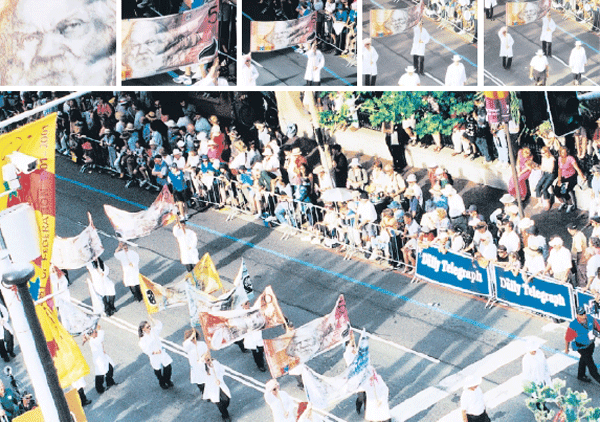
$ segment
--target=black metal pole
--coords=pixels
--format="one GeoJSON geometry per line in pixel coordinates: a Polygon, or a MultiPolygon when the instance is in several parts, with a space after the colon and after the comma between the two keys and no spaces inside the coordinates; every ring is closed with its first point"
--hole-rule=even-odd
{"type": "Polygon", "coordinates": [[[11,265],[3,276],[2,280],[5,284],[16,286],[23,305],[25,315],[29,324],[40,360],[44,370],[49,388],[56,407],[60,422],[72,422],[72,418],[63,390],[60,385],[59,379],[52,358],[48,349],[45,337],[35,310],[35,306],[27,284],[35,272],[34,268],[30,263],[22,264],[21,263],[11,265]]]}

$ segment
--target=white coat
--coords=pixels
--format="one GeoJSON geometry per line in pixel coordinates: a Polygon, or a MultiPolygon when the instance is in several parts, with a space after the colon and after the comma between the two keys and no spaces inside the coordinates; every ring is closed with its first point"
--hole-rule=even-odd
{"type": "Polygon", "coordinates": [[[426,44],[430,41],[430,36],[425,28],[421,28],[420,29],[418,25],[414,27],[413,32],[414,32],[412,48],[410,53],[411,55],[424,56],[425,54],[425,48],[426,44]]]}
{"type": "Polygon", "coordinates": [[[501,33],[500,31],[498,34],[501,43],[500,48],[500,52],[499,56],[502,57],[513,57],[513,47],[514,41],[511,35],[507,33],[505,38],[501,33]]]}
{"type": "Polygon", "coordinates": [[[549,16],[545,16],[542,20],[542,31],[540,37],[540,41],[552,42],[552,35],[556,28],[556,25],[552,18],[547,17],[549,16]]]}
{"type": "Polygon", "coordinates": [[[0,336],[0,341],[5,338],[4,337],[4,330],[8,331],[9,333],[14,334],[14,330],[9,322],[9,313],[6,307],[0,303],[0,331],[1,329],[0,336]]]}
{"type": "Polygon", "coordinates": [[[224,368],[219,362],[213,359],[212,362],[213,368],[207,368],[205,387],[203,395],[203,399],[216,403],[220,402],[220,389],[231,399],[231,394],[229,389],[225,383],[223,378],[224,374],[224,368]]]}
{"type": "Polygon", "coordinates": [[[314,52],[310,49],[306,54],[307,58],[308,58],[306,70],[304,78],[305,80],[315,82],[320,82],[320,76],[321,70],[324,66],[324,57],[321,51],[317,50],[314,52]]]}
{"type": "Polygon", "coordinates": [[[571,52],[569,60],[569,66],[572,72],[576,74],[585,72],[585,66],[587,62],[587,59],[584,47],[575,47],[571,52]]]}
{"type": "Polygon", "coordinates": [[[104,306],[102,301],[102,297],[97,293],[89,276],[86,280],[88,287],[92,304],[92,309],[93,313],[99,315],[104,312],[104,306]]]}
{"type": "Polygon", "coordinates": [[[495,0],[485,0],[484,3],[484,8],[488,9],[496,6],[497,5],[497,1],[495,0]]]}
{"type": "Polygon", "coordinates": [[[524,383],[533,382],[537,384],[550,385],[551,383],[551,376],[548,364],[544,353],[539,349],[537,349],[535,355],[531,355],[531,353],[526,353],[523,358],[522,363],[522,379],[524,383]]]}
{"type": "Polygon", "coordinates": [[[256,67],[252,64],[249,66],[243,64],[240,71],[240,81],[239,86],[256,86],[256,81],[259,76],[259,73],[256,67]]]}
{"type": "Polygon", "coordinates": [[[109,277],[110,270],[108,266],[104,265],[104,271],[99,268],[94,268],[91,263],[85,264],[90,274],[92,284],[95,291],[98,295],[103,296],[115,296],[115,288],[114,283],[109,277]]]}
{"type": "Polygon", "coordinates": [[[202,341],[197,340],[195,345],[190,339],[186,339],[183,344],[184,352],[185,350],[190,366],[190,382],[193,384],[205,384],[207,376],[205,369],[204,354],[206,354],[208,350],[206,343],[202,341]]]}
{"type": "Polygon", "coordinates": [[[465,68],[462,63],[457,63],[459,64],[453,62],[450,66],[448,66],[445,78],[445,86],[464,86],[467,80],[465,68]]]}
{"type": "Polygon", "coordinates": [[[244,336],[243,341],[244,348],[250,350],[255,350],[259,347],[263,347],[264,343],[262,333],[262,331],[253,331],[244,336]]]}
{"type": "Polygon", "coordinates": [[[362,73],[368,75],[377,75],[377,66],[378,54],[375,49],[372,45],[369,49],[363,47],[363,69],[362,73]]]}
{"type": "Polygon", "coordinates": [[[160,321],[156,321],[155,325],[151,329],[150,333],[143,333],[143,336],[140,338],[139,345],[142,351],[149,357],[151,366],[154,370],[158,370],[171,364],[172,363],[172,359],[167,353],[163,347],[162,342],[159,336],[163,326],[160,321]]]}
{"type": "Polygon", "coordinates": [[[408,73],[404,73],[400,78],[398,84],[399,86],[408,87],[420,86],[420,78],[418,74],[413,72],[412,75],[408,73]]]}
{"type": "Polygon", "coordinates": [[[103,330],[98,330],[96,338],[90,337],[88,341],[91,349],[93,359],[95,374],[97,376],[101,375],[105,375],[109,370],[109,365],[114,365],[113,361],[108,354],[105,353],[104,346],[104,340],[105,334],[103,330]]]}
{"type": "Polygon", "coordinates": [[[122,249],[117,252],[115,252],[114,257],[121,262],[123,274],[123,282],[125,286],[130,287],[134,286],[139,285],[139,255],[134,251],[129,249],[125,250],[122,249]]]}
{"type": "Polygon", "coordinates": [[[388,421],[391,417],[389,409],[389,389],[383,380],[372,367],[372,374],[369,378],[363,385],[367,398],[367,403],[365,413],[365,419],[368,421],[388,421]]]}
{"type": "Polygon", "coordinates": [[[280,390],[276,396],[270,391],[264,392],[265,400],[271,409],[274,422],[296,422],[296,413],[295,404],[289,395],[285,392],[280,390]]]}
{"type": "Polygon", "coordinates": [[[177,240],[180,252],[180,257],[182,265],[189,265],[187,264],[196,265],[199,261],[199,254],[197,248],[197,244],[198,240],[195,232],[186,228],[184,231],[177,223],[173,229],[173,234],[177,240]]]}

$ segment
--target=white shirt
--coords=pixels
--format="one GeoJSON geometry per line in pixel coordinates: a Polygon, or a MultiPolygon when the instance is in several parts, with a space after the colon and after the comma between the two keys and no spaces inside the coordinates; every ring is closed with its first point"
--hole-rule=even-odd
{"type": "Polygon", "coordinates": [[[562,246],[561,248],[557,250],[553,247],[550,251],[548,261],[550,263],[552,272],[555,277],[559,274],[563,273],[571,268],[572,264],[571,259],[571,253],[566,247],[562,246]]]}
{"type": "Polygon", "coordinates": [[[304,79],[308,81],[320,82],[320,76],[321,70],[324,66],[324,56],[320,50],[313,51],[311,50],[306,53],[307,59],[307,65],[305,74],[304,79]]]}
{"type": "Polygon", "coordinates": [[[540,41],[552,42],[552,35],[556,28],[556,25],[554,21],[550,18],[548,16],[544,16],[542,20],[542,31],[540,37],[540,41]]]}
{"type": "Polygon", "coordinates": [[[416,86],[420,86],[420,78],[418,74],[414,72],[412,74],[406,73],[403,74],[400,78],[398,82],[399,87],[400,86],[409,87],[416,86]]]}
{"type": "Polygon", "coordinates": [[[161,322],[157,320],[149,333],[144,332],[142,337],[139,341],[139,345],[142,351],[149,357],[151,366],[154,370],[158,370],[171,364],[172,363],[172,359],[167,353],[163,347],[162,342],[159,336],[163,326],[161,322]]]}
{"type": "Polygon", "coordinates": [[[97,330],[97,337],[90,337],[88,341],[92,353],[94,365],[95,376],[104,375],[109,371],[109,365],[114,365],[114,363],[107,353],[105,353],[104,348],[104,340],[105,334],[103,330],[97,330]]]}
{"type": "Polygon", "coordinates": [[[543,255],[536,253],[526,253],[525,256],[524,270],[532,274],[537,274],[541,273],[545,270],[546,264],[544,260],[543,255]]]}
{"type": "Polygon", "coordinates": [[[455,218],[460,216],[464,214],[466,210],[464,203],[464,201],[461,196],[457,194],[454,194],[447,197],[448,201],[448,216],[451,218],[455,218]]]}
{"type": "Polygon", "coordinates": [[[109,273],[109,267],[105,265],[103,272],[100,268],[94,268],[91,263],[85,264],[90,274],[93,288],[98,295],[103,296],[115,296],[115,291],[114,282],[108,277],[109,273]]]}
{"type": "Polygon", "coordinates": [[[506,246],[507,252],[509,253],[517,251],[520,249],[520,238],[514,230],[509,230],[511,231],[506,230],[502,235],[498,242],[498,245],[502,245],[506,246]]]}
{"type": "Polygon", "coordinates": [[[537,349],[535,355],[528,353],[525,354],[522,361],[522,379],[524,383],[533,382],[539,385],[539,384],[550,385],[551,383],[550,370],[545,355],[541,350],[537,349]]]}
{"type": "Polygon", "coordinates": [[[206,343],[197,339],[195,345],[190,339],[186,339],[183,344],[184,352],[185,350],[190,366],[190,382],[193,384],[204,384],[206,380],[207,376],[205,369],[204,355],[207,353],[208,349],[206,343]]]}
{"type": "Polygon", "coordinates": [[[486,409],[483,392],[479,386],[474,390],[465,388],[462,393],[460,401],[461,405],[461,409],[465,411],[468,415],[477,416],[481,415],[486,409]]]}
{"type": "Polygon", "coordinates": [[[244,348],[250,350],[255,350],[259,347],[264,346],[263,336],[262,335],[262,331],[253,331],[244,336],[243,341],[244,348]]]}
{"type": "Polygon", "coordinates": [[[114,257],[121,262],[123,274],[123,281],[124,285],[129,287],[139,285],[139,255],[134,251],[129,249],[127,250],[122,249],[117,252],[115,252],[114,257]]]}
{"type": "Polygon", "coordinates": [[[464,86],[467,80],[465,68],[463,64],[459,62],[455,62],[448,66],[445,78],[445,86],[464,86]]]}
{"type": "Polygon", "coordinates": [[[585,73],[585,67],[587,60],[586,54],[584,48],[580,46],[581,47],[576,47],[572,49],[569,60],[569,66],[571,69],[572,73],[585,73]]]}
{"type": "Polygon", "coordinates": [[[279,390],[277,397],[270,391],[266,391],[264,394],[265,400],[271,409],[273,416],[273,420],[277,422],[296,422],[296,414],[295,405],[290,396],[284,391],[279,390]]]}
{"type": "Polygon", "coordinates": [[[540,56],[536,54],[532,59],[530,63],[530,66],[535,70],[539,72],[542,72],[546,70],[546,68],[549,64],[546,56],[540,56]]]}
{"type": "Polygon", "coordinates": [[[256,81],[259,76],[259,72],[253,64],[250,64],[250,66],[243,64],[240,71],[240,86],[256,86],[256,81]]]}
{"type": "Polygon", "coordinates": [[[180,251],[180,256],[182,264],[186,265],[190,264],[194,265],[199,262],[199,254],[197,248],[197,236],[195,232],[187,228],[184,231],[177,223],[173,228],[173,233],[177,240],[180,251]]]}
{"type": "Polygon", "coordinates": [[[500,31],[498,34],[501,44],[500,48],[500,52],[499,56],[502,57],[513,57],[513,47],[514,41],[511,35],[507,32],[505,37],[504,37],[500,31]]]}
{"type": "Polygon", "coordinates": [[[211,401],[214,403],[220,402],[220,389],[229,397],[232,397],[229,389],[225,383],[223,378],[224,374],[224,368],[219,362],[213,359],[212,362],[213,367],[208,369],[206,377],[205,387],[202,399],[211,401]]]}
{"type": "Polygon", "coordinates": [[[377,75],[377,66],[378,54],[373,46],[369,48],[363,48],[363,74],[372,75],[377,75]]]}
{"type": "Polygon", "coordinates": [[[368,199],[365,203],[361,200],[358,205],[356,212],[357,216],[357,220],[360,222],[373,222],[377,220],[377,212],[375,207],[373,203],[368,199]]]}
{"type": "Polygon", "coordinates": [[[410,54],[412,55],[425,56],[425,48],[426,44],[430,41],[430,36],[425,28],[426,27],[419,28],[418,24],[413,30],[414,35],[412,48],[410,54]]]}

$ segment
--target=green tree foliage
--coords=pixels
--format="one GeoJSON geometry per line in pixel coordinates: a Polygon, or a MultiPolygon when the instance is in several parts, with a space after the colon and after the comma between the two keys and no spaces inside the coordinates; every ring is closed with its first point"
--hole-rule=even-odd
{"type": "Polygon", "coordinates": [[[573,391],[570,387],[563,393],[566,383],[563,379],[553,379],[553,385],[541,387],[533,383],[529,383],[524,386],[524,392],[530,396],[526,401],[527,408],[534,414],[536,422],[554,421],[569,422],[596,422],[600,421],[600,408],[589,407],[591,401],[586,392],[573,391]],[[559,408],[554,410],[553,406],[548,406],[551,411],[545,412],[537,407],[543,408],[543,403],[553,403],[559,408]]]}

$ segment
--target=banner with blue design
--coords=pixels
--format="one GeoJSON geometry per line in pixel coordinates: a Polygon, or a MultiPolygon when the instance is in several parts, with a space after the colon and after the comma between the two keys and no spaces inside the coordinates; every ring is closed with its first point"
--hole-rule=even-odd
{"type": "Polygon", "coordinates": [[[600,308],[596,302],[595,303],[594,297],[591,293],[585,292],[577,288],[575,291],[576,299],[578,308],[579,307],[583,306],[588,314],[592,316],[597,319],[600,319],[600,308]]]}
{"type": "Polygon", "coordinates": [[[570,320],[574,319],[574,300],[573,289],[571,285],[554,282],[539,278],[534,278],[526,284],[520,271],[515,274],[500,267],[494,266],[494,271],[496,287],[496,294],[497,300],[513,306],[517,306],[547,315],[563,319],[570,320]]]}
{"type": "Polygon", "coordinates": [[[484,296],[491,296],[490,279],[487,268],[481,266],[471,257],[467,255],[450,252],[443,253],[435,247],[429,247],[419,251],[417,257],[416,276],[431,282],[436,283],[467,292],[484,296]]]}

